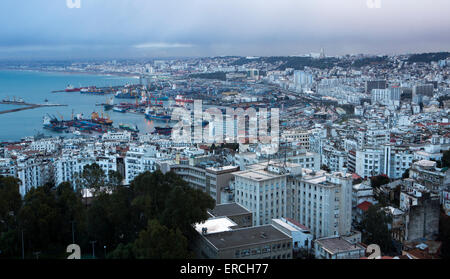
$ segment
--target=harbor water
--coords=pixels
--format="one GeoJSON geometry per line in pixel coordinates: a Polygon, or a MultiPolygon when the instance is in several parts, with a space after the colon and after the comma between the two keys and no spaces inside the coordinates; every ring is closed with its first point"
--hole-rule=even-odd
{"type": "MultiPolygon", "coordinates": [[[[96,104],[104,103],[114,95],[84,95],[77,92],[65,92],[51,93],[56,90],[64,90],[69,84],[78,87],[94,86],[103,87],[125,85],[126,83],[135,84],[140,83],[138,78],[101,75],[55,73],[28,71],[9,71],[1,70],[0,75],[0,101],[6,98],[22,98],[26,103],[43,104],[46,100],[50,103],[68,105],[61,107],[43,107],[4,114],[0,114],[0,142],[9,141],[16,141],[28,136],[33,136],[39,133],[56,136],[74,136],[70,134],[58,133],[43,129],[43,117],[47,114],[66,120],[71,119],[72,115],[83,113],[84,117],[90,119],[92,112],[103,112],[103,106],[96,106],[96,104]]],[[[109,111],[105,113],[114,121],[113,127],[118,127],[121,123],[126,124],[137,125],[141,133],[153,132],[153,123],[145,119],[144,114],[124,113],[109,111]]],[[[9,105],[1,104],[0,111],[20,108],[20,105],[9,105]]],[[[129,102],[135,102],[132,100],[116,99],[114,103],[129,102]]]]}

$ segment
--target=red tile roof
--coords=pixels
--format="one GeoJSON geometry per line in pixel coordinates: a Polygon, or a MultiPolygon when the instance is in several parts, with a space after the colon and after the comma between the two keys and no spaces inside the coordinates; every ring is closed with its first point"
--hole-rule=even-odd
{"type": "Polygon", "coordinates": [[[365,212],[366,211],[368,210],[371,205],[372,207],[372,203],[368,202],[369,201],[365,201],[363,202],[358,205],[357,204],[357,208],[358,208],[365,212]]]}

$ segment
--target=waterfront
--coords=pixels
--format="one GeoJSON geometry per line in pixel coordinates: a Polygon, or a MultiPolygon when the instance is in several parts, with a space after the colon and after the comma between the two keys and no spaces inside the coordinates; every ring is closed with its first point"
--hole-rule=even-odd
{"type": "MultiPolygon", "coordinates": [[[[50,93],[55,90],[63,90],[70,84],[74,86],[93,86],[102,87],[123,85],[127,83],[135,84],[139,82],[137,78],[103,75],[74,74],[41,72],[29,71],[0,71],[0,100],[9,97],[23,98],[28,103],[43,104],[47,99],[49,103],[54,103],[67,105],[67,107],[44,107],[4,114],[0,115],[0,141],[15,141],[27,136],[31,136],[35,135],[39,132],[48,135],[52,135],[73,136],[71,135],[57,133],[43,129],[42,121],[45,114],[53,115],[60,119],[62,118],[66,120],[71,118],[72,114],[83,113],[85,118],[90,118],[91,113],[95,111],[100,113],[103,108],[102,106],[96,106],[97,103],[105,103],[106,99],[113,95],[97,96],[92,96],[82,95],[78,92],[66,93],[67,92],[50,93]]],[[[144,115],[128,113],[126,114],[109,111],[107,113],[114,122],[114,126],[117,127],[122,123],[137,125],[140,131],[144,133],[152,131],[152,123],[144,119],[144,115]]],[[[4,110],[15,109],[21,107],[20,105],[0,105],[0,110],[4,110]]],[[[120,100],[116,102],[132,102],[132,100],[120,100]]]]}

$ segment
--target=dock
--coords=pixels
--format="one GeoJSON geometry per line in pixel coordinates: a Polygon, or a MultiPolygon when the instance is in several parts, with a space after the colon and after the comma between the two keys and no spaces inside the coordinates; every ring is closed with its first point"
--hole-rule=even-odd
{"type": "Polygon", "coordinates": [[[67,106],[69,105],[57,104],[35,104],[20,102],[5,102],[1,101],[0,104],[13,105],[23,105],[24,107],[13,109],[0,111],[0,114],[3,114],[16,112],[20,111],[27,110],[44,107],[58,107],[67,106]]]}

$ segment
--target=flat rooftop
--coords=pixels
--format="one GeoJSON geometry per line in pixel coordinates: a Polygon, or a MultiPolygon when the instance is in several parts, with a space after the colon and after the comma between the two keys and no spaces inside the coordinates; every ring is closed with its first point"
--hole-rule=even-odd
{"type": "Polygon", "coordinates": [[[292,241],[291,237],[271,225],[262,226],[247,228],[239,229],[231,231],[211,234],[205,235],[205,238],[209,241],[218,249],[225,249],[235,247],[255,245],[262,244],[269,242],[280,241],[292,241]]]}
{"type": "Polygon", "coordinates": [[[209,211],[213,216],[217,217],[228,216],[232,216],[245,214],[252,213],[246,209],[238,204],[236,203],[231,203],[229,204],[221,204],[217,205],[214,209],[209,211]]]}
{"type": "Polygon", "coordinates": [[[352,244],[344,239],[339,237],[332,237],[334,238],[329,238],[317,239],[316,242],[322,246],[325,250],[332,254],[343,252],[358,250],[363,249],[363,247],[356,244],[352,244]]]}
{"type": "Polygon", "coordinates": [[[263,169],[249,169],[251,170],[240,171],[233,174],[237,176],[243,177],[247,179],[260,181],[265,180],[271,179],[284,176],[279,174],[270,172],[263,169]]]}

